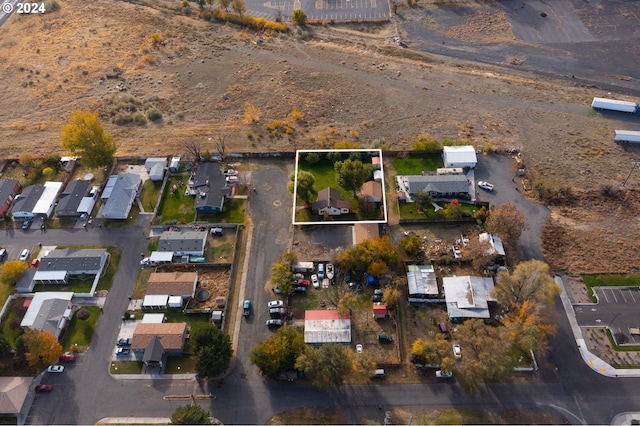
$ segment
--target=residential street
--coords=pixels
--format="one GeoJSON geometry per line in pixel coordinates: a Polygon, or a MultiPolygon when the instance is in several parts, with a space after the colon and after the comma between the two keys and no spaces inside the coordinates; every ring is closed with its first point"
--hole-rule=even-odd
{"type": "MultiPolygon", "coordinates": [[[[270,298],[264,287],[271,265],[287,248],[291,203],[286,187],[288,172],[278,167],[268,165],[255,173],[257,193],[251,196],[250,206],[253,218],[253,242],[250,255],[246,297],[254,300],[255,312],[241,327],[238,349],[239,362],[220,388],[215,382],[208,388],[201,388],[195,380],[119,380],[109,375],[109,363],[120,320],[139,269],[139,254],[145,250],[149,216],[140,216],[135,230],[127,229],[50,230],[45,233],[36,230],[25,233],[17,229],[6,241],[7,246],[70,244],[89,245],[102,244],[119,246],[122,251],[121,263],[90,349],[63,373],[46,379],[57,387],[51,394],[37,396],[27,420],[28,424],[92,424],[105,417],[168,417],[176,407],[184,404],[184,400],[163,400],[166,395],[212,394],[216,399],[198,402],[215,417],[228,424],[263,424],[276,413],[304,406],[330,406],[370,408],[374,409],[378,406],[419,406],[424,409],[446,406],[481,407],[496,409],[557,410],[574,424],[607,424],[619,412],[640,410],[640,383],[633,379],[611,379],[598,375],[585,365],[579,354],[565,314],[560,303],[555,306],[554,319],[559,331],[551,340],[550,365],[542,366],[541,374],[545,383],[490,384],[481,388],[478,396],[470,397],[455,383],[424,385],[361,385],[326,391],[295,384],[283,384],[263,379],[249,361],[249,353],[253,344],[270,333],[264,325],[267,311],[262,308],[270,298]]],[[[345,409],[347,413],[354,412],[348,422],[359,423],[358,410],[345,409]]]]}

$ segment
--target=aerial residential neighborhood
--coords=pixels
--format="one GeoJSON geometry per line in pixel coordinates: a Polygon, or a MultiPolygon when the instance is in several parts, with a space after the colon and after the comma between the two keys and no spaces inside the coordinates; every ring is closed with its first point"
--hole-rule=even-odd
{"type": "Polygon", "coordinates": [[[39,4],[8,0],[0,12],[0,66],[4,90],[0,110],[0,416],[6,424],[634,424],[640,423],[640,253],[637,249],[640,175],[637,43],[640,39],[634,2],[534,1],[291,2],[158,0],[116,1],[45,0],[39,4]]]}

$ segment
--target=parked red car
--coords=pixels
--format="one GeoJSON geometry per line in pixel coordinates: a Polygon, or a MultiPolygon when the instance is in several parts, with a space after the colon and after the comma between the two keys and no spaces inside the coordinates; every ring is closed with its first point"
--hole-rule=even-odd
{"type": "Polygon", "coordinates": [[[53,385],[49,384],[40,384],[42,385],[37,385],[35,388],[36,393],[42,393],[49,392],[53,390],[53,385]]]}
{"type": "Polygon", "coordinates": [[[76,362],[75,361],[75,355],[70,353],[63,353],[59,358],[59,362],[68,363],[76,362]]]}

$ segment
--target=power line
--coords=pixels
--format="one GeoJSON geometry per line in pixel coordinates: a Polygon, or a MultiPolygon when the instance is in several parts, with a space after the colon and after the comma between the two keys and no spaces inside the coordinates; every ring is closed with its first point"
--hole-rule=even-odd
{"type": "Polygon", "coordinates": [[[631,175],[635,170],[640,168],[640,162],[632,162],[632,166],[633,166],[629,174],[625,180],[622,185],[622,187],[625,187],[627,182],[631,176],[631,175]]]}

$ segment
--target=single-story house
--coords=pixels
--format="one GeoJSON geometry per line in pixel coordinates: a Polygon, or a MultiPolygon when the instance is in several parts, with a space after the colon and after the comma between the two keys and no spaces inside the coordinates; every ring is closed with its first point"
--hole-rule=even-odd
{"type": "Polygon", "coordinates": [[[21,187],[19,181],[14,179],[0,179],[0,217],[4,216],[10,209],[21,187]]]}
{"type": "Polygon", "coordinates": [[[50,251],[40,258],[38,268],[38,272],[56,271],[65,271],[71,276],[92,276],[101,274],[109,258],[109,254],[106,249],[90,249],[64,248],[50,251]]]}
{"type": "Polygon", "coordinates": [[[0,377],[0,417],[17,417],[17,425],[22,425],[28,413],[29,408],[31,404],[24,406],[28,396],[33,379],[33,377],[0,377]]]}
{"type": "Polygon", "coordinates": [[[207,235],[207,231],[193,231],[166,231],[161,234],[159,241],[157,251],[172,252],[177,256],[182,256],[186,255],[195,256],[203,256],[205,249],[207,235]]]}
{"type": "Polygon", "coordinates": [[[157,265],[173,263],[173,258],[174,252],[154,251],[150,253],[149,261],[151,265],[157,265]]]}
{"type": "Polygon", "coordinates": [[[28,328],[43,331],[51,333],[54,337],[58,338],[72,315],[72,305],[71,300],[73,296],[74,292],[36,292],[22,320],[20,326],[28,328]]]}
{"type": "Polygon", "coordinates": [[[159,336],[153,336],[152,338],[144,350],[143,358],[143,362],[147,367],[152,368],[157,367],[161,368],[164,364],[166,357],[166,352],[162,344],[159,336]]]}
{"type": "Polygon", "coordinates": [[[148,174],[151,181],[163,181],[165,171],[167,167],[167,158],[163,157],[152,157],[146,159],[145,164],[145,168],[148,174]]]}
{"type": "Polygon", "coordinates": [[[477,163],[477,158],[475,148],[469,145],[463,146],[444,146],[442,155],[445,168],[465,168],[474,169],[477,163]]]}
{"type": "Polygon", "coordinates": [[[349,214],[349,202],[341,199],[340,191],[331,187],[327,187],[318,192],[317,201],[312,204],[312,210],[319,215],[327,214],[330,216],[345,214],[349,214]]]}
{"type": "Polygon", "coordinates": [[[58,217],[78,217],[82,214],[78,211],[83,200],[89,192],[91,188],[91,183],[87,180],[74,180],[67,184],[60,197],[55,208],[55,212],[58,217]]]}
{"type": "Polygon", "coordinates": [[[184,346],[189,333],[189,329],[186,323],[165,323],[138,323],[133,334],[131,345],[131,349],[136,352],[145,351],[152,340],[157,337],[160,342],[165,353],[172,355],[179,355],[183,353],[184,346]]]}
{"type": "Polygon", "coordinates": [[[107,201],[102,210],[102,217],[109,219],[127,219],[131,209],[142,183],[142,179],[138,174],[130,173],[123,173],[118,175],[108,197],[107,201]]]}
{"type": "MultiPolygon", "coordinates": [[[[363,199],[369,202],[382,202],[382,183],[375,181],[368,181],[363,184],[362,189],[362,193],[363,199]]],[[[379,158],[378,156],[373,158],[379,158]]]]}
{"type": "Polygon", "coordinates": [[[373,318],[376,319],[385,319],[388,313],[386,305],[382,304],[374,304],[373,307],[373,318]]]}
{"type": "Polygon", "coordinates": [[[305,310],[304,333],[304,337],[305,343],[314,346],[320,346],[325,343],[339,343],[348,346],[351,342],[351,322],[349,314],[342,316],[335,310],[305,310]]]}
{"type": "Polygon", "coordinates": [[[198,213],[219,213],[223,211],[224,203],[226,199],[230,194],[230,189],[227,183],[226,177],[222,171],[220,164],[210,163],[202,163],[197,169],[188,183],[187,193],[191,195],[195,196],[195,208],[198,213]]]}
{"type": "Polygon", "coordinates": [[[194,296],[198,280],[198,276],[197,272],[158,272],[150,274],[148,281],[146,295],[159,295],[180,296],[183,300],[194,296]]]}
{"type": "Polygon", "coordinates": [[[505,253],[504,247],[500,237],[494,234],[488,233],[482,233],[478,235],[481,242],[487,242],[491,245],[492,249],[492,253],[494,253],[497,259],[504,259],[506,254],[505,253]]]}
{"type": "Polygon", "coordinates": [[[16,195],[13,207],[11,209],[11,213],[14,219],[29,219],[34,217],[33,209],[34,209],[44,191],[44,186],[40,185],[31,185],[24,188],[22,192],[17,197],[16,195]]]}
{"type": "Polygon", "coordinates": [[[45,218],[49,218],[53,213],[58,196],[62,188],[63,184],[62,182],[45,182],[43,192],[33,209],[33,217],[37,216],[45,218]]]}
{"type": "Polygon", "coordinates": [[[433,197],[460,198],[469,198],[469,190],[470,184],[465,175],[457,175],[412,175],[404,177],[404,181],[407,186],[408,193],[412,198],[418,192],[423,191],[433,197]]]}
{"type": "Polygon", "coordinates": [[[497,300],[490,295],[494,287],[494,280],[490,277],[468,276],[459,276],[455,277],[443,277],[443,288],[445,295],[448,316],[452,322],[460,322],[466,319],[474,318],[485,319],[490,318],[489,303],[497,300]]]}
{"type": "Polygon", "coordinates": [[[366,240],[371,241],[380,236],[379,228],[379,224],[375,223],[356,223],[353,227],[353,244],[356,245],[366,240]]]}
{"type": "Polygon", "coordinates": [[[407,266],[408,296],[409,302],[423,302],[429,299],[438,298],[440,294],[434,269],[432,265],[416,265],[412,264],[407,266]]]}

